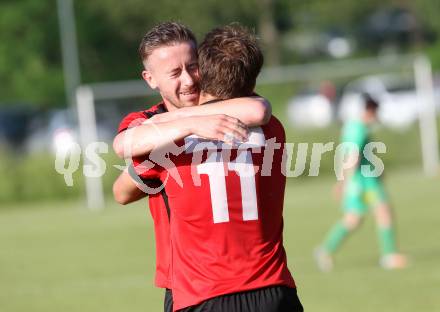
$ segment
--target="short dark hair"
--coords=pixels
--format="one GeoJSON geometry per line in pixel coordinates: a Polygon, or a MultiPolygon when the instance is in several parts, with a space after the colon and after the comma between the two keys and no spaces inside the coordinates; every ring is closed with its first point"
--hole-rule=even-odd
{"type": "Polygon", "coordinates": [[[164,46],[169,46],[173,45],[177,43],[188,42],[193,42],[195,50],[197,47],[197,41],[194,35],[190,29],[184,25],[177,22],[164,22],[157,25],[147,32],[142,39],[138,51],[143,63],[151,54],[154,49],[164,46]]]}
{"type": "Polygon", "coordinates": [[[377,100],[370,95],[369,93],[367,93],[363,94],[363,96],[365,105],[365,109],[368,110],[375,111],[379,108],[379,104],[377,100]]]}
{"type": "Polygon", "coordinates": [[[216,28],[209,32],[205,37],[199,48],[198,53],[200,80],[200,84],[201,90],[220,99],[226,99],[235,97],[248,96],[252,94],[255,88],[256,80],[264,61],[263,55],[259,46],[258,41],[254,33],[235,23],[227,26],[216,28]]]}

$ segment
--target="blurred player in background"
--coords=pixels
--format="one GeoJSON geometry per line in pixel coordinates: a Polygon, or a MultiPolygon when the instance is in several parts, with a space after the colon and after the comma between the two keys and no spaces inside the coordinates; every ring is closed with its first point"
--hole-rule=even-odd
{"type": "Polygon", "coordinates": [[[349,158],[355,163],[354,167],[344,172],[344,180],[339,182],[336,186],[336,192],[339,198],[342,194],[342,202],[343,216],[328,233],[322,243],[315,251],[315,259],[319,268],[323,271],[330,271],[333,267],[333,256],[346,238],[357,229],[369,208],[373,210],[377,227],[377,232],[380,244],[381,252],[380,265],[386,269],[404,268],[407,264],[406,256],[398,253],[395,230],[393,226],[393,215],[380,177],[365,177],[360,170],[363,165],[371,166],[370,162],[364,157],[364,147],[370,142],[369,127],[377,121],[378,103],[368,95],[364,95],[365,109],[360,119],[348,121],[344,126],[342,136],[342,141],[356,144],[359,148],[360,153],[350,153],[349,158]]]}

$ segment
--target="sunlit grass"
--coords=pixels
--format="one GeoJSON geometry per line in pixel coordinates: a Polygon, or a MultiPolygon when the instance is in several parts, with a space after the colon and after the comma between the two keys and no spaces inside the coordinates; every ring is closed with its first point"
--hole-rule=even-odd
{"type": "MultiPolygon", "coordinates": [[[[0,211],[0,311],[14,312],[23,311],[43,312],[54,311],[116,311],[162,311],[163,291],[153,287],[154,273],[154,241],[152,223],[145,200],[127,207],[118,206],[109,199],[105,210],[99,213],[88,211],[81,201],[59,201],[42,204],[16,204],[0,211]]],[[[297,282],[299,295],[308,311],[435,311],[439,304],[437,291],[440,279],[440,251],[438,247],[438,227],[440,216],[438,209],[438,191],[439,179],[426,179],[417,169],[394,171],[387,175],[386,184],[396,212],[400,244],[403,251],[409,254],[412,260],[411,268],[390,273],[379,268],[378,263],[379,252],[374,224],[370,215],[362,228],[349,239],[337,255],[335,271],[324,275],[316,269],[311,256],[313,249],[322,239],[326,231],[339,216],[338,204],[332,199],[331,190],[334,178],[330,176],[299,179],[289,179],[285,201],[285,243],[288,255],[289,266],[297,282]]]]}

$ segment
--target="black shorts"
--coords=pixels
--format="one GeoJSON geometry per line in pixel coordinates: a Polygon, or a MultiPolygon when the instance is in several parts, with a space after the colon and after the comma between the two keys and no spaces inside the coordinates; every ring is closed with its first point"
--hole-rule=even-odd
{"type": "Polygon", "coordinates": [[[170,289],[166,289],[165,291],[164,304],[164,312],[172,312],[173,310],[173,302],[172,293],[170,289]]]}
{"type": "MultiPolygon", "coordinates": [[[[180,312],[264,312],[303,312],[303,307],[298,297],[296,288],[291,288],[284,286],[273,286],[271,287],[263,288],[250,291],[236,293],[219,296],[207,300],[195,306],[188,307],[178,311],[180,312]]],[[[172,294],[170,290],[167,290],[165,296],[165,312],[169,312],[172,311],[172,294]]]]}

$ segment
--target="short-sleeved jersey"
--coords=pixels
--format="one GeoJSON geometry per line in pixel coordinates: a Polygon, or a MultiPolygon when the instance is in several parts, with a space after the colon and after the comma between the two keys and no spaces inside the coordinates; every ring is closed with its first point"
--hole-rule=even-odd
{"type": "Polygon", "coordinates": [[[369,130],[366,124],[360,120],[351,120],[346,123],[343,128],[341,140],[343,142],[347,142],[356,144],[359,149],[359,155],[361,158],[357,170],[360,170],[361,165],[366,165],[370,164],[363,154],[364,147],[369,143],[369,130]]]}
{"type": "Polygon", "coordinates": [[[283,219],[282,214],[286,179],[281,170],[285,137],[283,125],[273,116],[267,125],[253,129],[246,148],[221,148],[223,144],[190,137],[185,138],[186,152],[177,156],[170,156],[179,174],[180,179],[169,178],[166,170],[160,170],[156,173],[162,181],[166,181],[165,189],[169,200],[172,255],[171,265],[173,298],[175,310],[194,305],[212,297],[276,285],[295,287],[294,281],[288,269],[286,255],[283,245],[283,219]],[[276,142],[281,146],[265,153],[269,145],[276,142]]]}
{"type": "MultiPolygon", "coordinates": [[[[163,192],[149,195],[149,209],[154,223],[156,254],[156,266],[155,283],[157,287],[166,288],[171,288],[170,271],[170,236],[169,219],[166,194],[163,192]]],[[[118,129],[118,134],[129,128],[137,126],[146,120],[157,114],[166,112],[166,109],[162,102],[153,106],[150,109],[138,112],[134,112],[127,115],[121,122],[118,129]]],[[[143,179],[143,182],[152,187],[156,187],[160,180],[148,179],[143,179]]],[[[135,166],[142,162],[146,157],[133,157],[133,165],[135,166]]]]}
{"type": "Polygon", "coordinates": [[[381,181],[379,177],[367,177],[362,174],[361,167],[362,165],[372,166],[365,156],[364,151],[365,146],[370,142],[370,132],[368,126],[360,120],[351,120],[346,123],[343,128],[341,142],[348,142],[356,144],[359,149],[359,153],[360,161],[355,171],[346,185],[344,189],[343,200],[343,208],[345,212],[352,212],[361,215],[367,212],[369,206],[375,206],[382,202],[387,202],[386,194],[381,181]]]}

